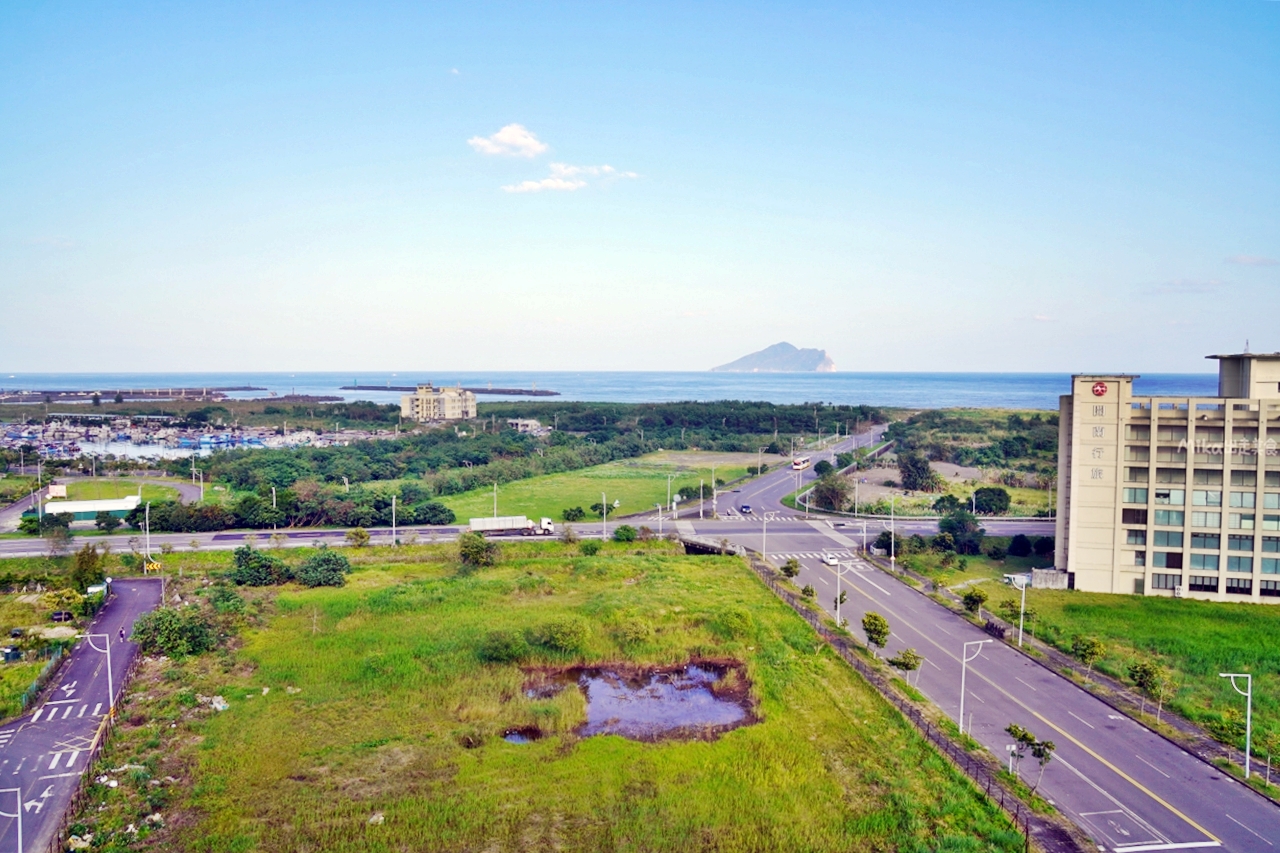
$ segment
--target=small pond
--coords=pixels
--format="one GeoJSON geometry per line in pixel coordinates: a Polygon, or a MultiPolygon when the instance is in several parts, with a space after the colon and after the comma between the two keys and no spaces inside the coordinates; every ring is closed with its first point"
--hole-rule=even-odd
{"type": "Polygon", "coordinates": [[[530,697],[549,696],[574,683],[585,694],[587,720],[576,732],[581,736],[612,734],[635,740],[650,741],[665,739],[708,739],[739,726],[755,722],[748,684],[742,665],[700,662],[669,668],[637,670],[621,668],[575,668],[553,673],[542,673],[525,687],[530,697]]]}

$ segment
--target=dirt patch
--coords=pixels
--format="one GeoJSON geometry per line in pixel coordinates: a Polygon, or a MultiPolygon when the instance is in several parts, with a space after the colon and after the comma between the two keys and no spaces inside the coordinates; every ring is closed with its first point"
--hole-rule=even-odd
{"type": "Polygon", "coordinates": [[[548,698],[573,687],[582,691],[587,701],[587,721],[574,732],[581,737],[610,734],[645,742],[678,739],[712,740],[733,729],[759,721],[744,664],[730,660],[697,660],[684,664],[660,667],[643,666],[630,663],[604,664],[589,667],[545,668],[529,671],[524,690],[529,698],[548,698]]]}

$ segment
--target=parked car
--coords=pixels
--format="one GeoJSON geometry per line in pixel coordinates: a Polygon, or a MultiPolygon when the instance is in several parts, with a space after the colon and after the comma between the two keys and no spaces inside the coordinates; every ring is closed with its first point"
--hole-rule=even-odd
{"type": "Polygon", "coordinates": [[[74,614],[69,611],[56,611],[51,614],[52,621],[57,622],[69,622],[74,620],[74,614]]]}
{"type": "Polygon", "coordinates": [[[823,563],[830,566],[837,566],[839,563],[839,559],[835,554],[827,553],[822,556],[823,563]]]}

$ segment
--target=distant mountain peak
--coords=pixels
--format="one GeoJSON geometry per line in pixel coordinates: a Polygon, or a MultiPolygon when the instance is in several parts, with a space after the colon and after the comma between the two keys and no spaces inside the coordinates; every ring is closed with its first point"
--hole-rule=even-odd
{"type": "Polygon", "coordinates": [[[716,372],[835,372],[835,365],[825,351],[820,349],[800,349],[787,342],[780,342],[726,364],[711,369],[716,372]]]}

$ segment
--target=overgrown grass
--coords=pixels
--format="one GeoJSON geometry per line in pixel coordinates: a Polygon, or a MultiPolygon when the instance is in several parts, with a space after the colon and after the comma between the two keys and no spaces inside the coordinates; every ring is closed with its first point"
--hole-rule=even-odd
{"type": "MultiPolygon", "coordinates": [[[[68,500],[103,500],[116,499],[139,494],[139,485],[137,481],[101,477],[89,479],[75,480],[67,485],[68,500]]],[[[150,483],[141,483],[141,496],[144,501],[178,500],[178,489],[167,486],[150,483]]]]}
{"type": "MultiPolygon", "coordinates": [[[[705,479],[707,497],[711,494],[712,472],[710,467],[687,466],[641,458],[614,462],[578,471],[541,476],[500,485],[498,491],[498,515],[525,515],[532,518],[547,517],[559,522],[564,508],[580,507],[589,512],[584,524],[600,518],[590,512],[591,505],[600,503],[602,491],[610,504],[619,500],[619,507],[609,514],[627,515],[653,511],[657,503],[666,503],[668,492],[668,475],[677,475],[671,482],[672,493],[686,485],[696,486],[705,479]]],[[[439,499],[453,510],[463,524],[470,517],[493,515],[493,489],[481,489],[439,499]]],[[[740,465],[715,467],[715,478],[727,481],[743,476],[747,467],[740,465]]]]}
{"type": "Polygon", "coordinates": [[[836,850],[969,851],[1022,850],[1021,838],[998,811],[931,749],[897,713],[819,641],[807,625],[767,591],[738,559],[683,557],[664,542],[643,548],[612,546],[590,559],[559,543],[510,543],[499,567],[462,576],[446,546],[417,548],[356,570],[347,588],[280,592],[269,624],[246,633],[237,653],[174,664],[151,663],[125,701],[124,718],[98,767],[135,763],[145,771],[115,788],[91,784],[79,828],[95,832],[95,849],[178,849],[190,851],[593,850],[836,850]],[[612,736],[580,739],[571,732],[582,718],[582,696],[572,689],[551,700],[526,697],[519,665],[481,663],[476,646],[491,629],[521,632],[565,615],[585,619],[591,630],[580,654],[535,652],[528,666],[609,661],[668,665],[703,656],[744,661],[761,720],[710,741],[635,742],[612,736]],[[549,736],[522,746],[500,740],[504,729],[537,724],[549,736]],[[167,799],[165,830],[121,832],[167,799]],[[219,715],[202,709],[196,695],[224,695],[232,707],[219,715]]]}
{"type": "Polygon", "coordinates": [[[1076,634],[1097,637],[1105,643],[1107,652],[1095,668],[1127,682],[1127,668],[1136,660],[1155,660],[1175,672],[1179,687],[1167,706],[1241,748],[1244,744],[1243,721],[1244,701],[1218,673],[1253,673],[1253,719],[1255,752],[1265,756],[1268,735],[1277,739],[1271,749],[1280,756],[1280,608],[1259,605],[1031,589],[1027,602],[1039,612],[1037,635],[1067,653],[1076,634]]]}

